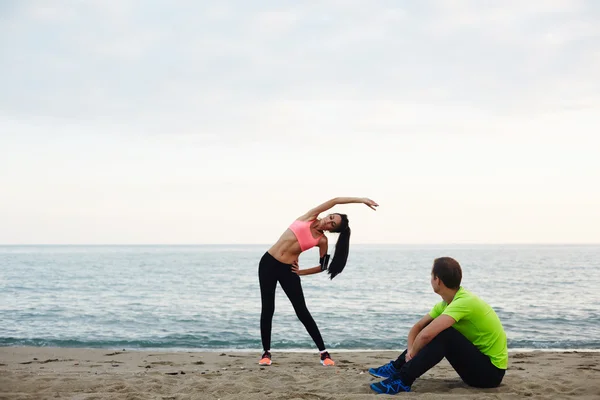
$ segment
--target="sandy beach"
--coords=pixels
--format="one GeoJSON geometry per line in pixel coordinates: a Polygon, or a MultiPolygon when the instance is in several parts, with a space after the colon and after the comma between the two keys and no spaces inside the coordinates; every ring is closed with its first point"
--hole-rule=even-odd
{"type": "MultiPolygon", "coordinates": [[[[367,368],[385,363],[396,356],[396,352],[332,352],[337,365],[331,368],[321,366],[316,355],[308,353],[284,352],[274,354],[274,364],[269,367],[257,366],[258,354],[243,352],[162,352],[59,348],[3,347],[0,351],[0,399],[223,399],[366,399],[375,397],[368,385],[377,379],[368,374],[367,368]]],[[[398,395],[422,399],[480,399],[557,398],[600,399],[600,352],[568,352],[526,352],[510,354],[509,369],[502,385],[495,389],[475,389],[464,385],[445,360],[418,380],[413,386],[413,393],[398,395]]]]}

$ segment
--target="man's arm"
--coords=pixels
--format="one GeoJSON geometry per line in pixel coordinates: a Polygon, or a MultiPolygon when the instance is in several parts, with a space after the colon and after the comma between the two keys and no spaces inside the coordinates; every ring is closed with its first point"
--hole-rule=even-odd
{"type": "MultiPolygon", "coordinates": [[[[428,325],[417,334],[411,346],[409,342],[409,349],[407,353],[407,357],[410,356],[407,361],[415,355],[426,345],[442,331],[452,326],[456,321],[451,317],[447,315],[440,315],[428,323],[428,325]]],[[[410,332],[409,334],[409,340],[410,342],[410,332]]],[[[428,315],[430,319],[432,318],[428,315]]]]}
{"type": "Polygon", "coordinates": [[[428,314],[427,314],[419,320],[410,330],[408,335],[408,339],[407,354],[410,354],[415,340],[419,333],[433,321],[433,318],[428,314]]]}

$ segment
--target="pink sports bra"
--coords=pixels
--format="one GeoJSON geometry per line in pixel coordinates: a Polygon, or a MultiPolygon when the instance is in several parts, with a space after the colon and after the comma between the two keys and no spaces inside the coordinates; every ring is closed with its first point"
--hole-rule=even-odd
{"type": "Polygon", "coordinates": [[[312,235],[310,227],[314,220],[310,221],[304,221],[296,220],[288,227],[295,235],[300,245],[302,251],[309,249],[317,245],[322,235],[315,239],[312,235]]]}

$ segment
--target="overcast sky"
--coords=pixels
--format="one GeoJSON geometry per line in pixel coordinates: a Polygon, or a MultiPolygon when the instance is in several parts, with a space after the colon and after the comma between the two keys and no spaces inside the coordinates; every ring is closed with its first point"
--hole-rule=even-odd
{"type": "Polygon", "coordinates": [[[433,1],[132,1],[126,0],[50,1],[5,0],[0,2],[0,244],[78,243],[273,243],[295,217],[334,196],[369,196],[381,204],[377,212],[356,204],[336,208],[348,213],[355,243],[600,243],[600,2],[571,0],[433,1]]]}

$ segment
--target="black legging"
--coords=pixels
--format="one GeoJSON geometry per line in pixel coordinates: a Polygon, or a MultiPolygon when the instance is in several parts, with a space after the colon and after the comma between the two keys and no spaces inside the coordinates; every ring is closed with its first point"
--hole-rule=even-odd
{"type": "Polygon", "coordinates": [[[303,324],[320,351],[325,350],[324,342],[317,326],[306,306],[299,276],[291,270],[291,265],[282,263],[266,252],[260,260],[258,273],[261,292],[262,305],[260,326],[262,342],[264,350],[270,350],[272,321],[275,308],[275,292],[278,280],[292,304],[298,318],[303,324]]]}
{"type": "Polygon", "coordinates": [[[441,332],[417,353],[409,362],[405,361],[406,350],[393,363],[398,370],[403,383],[410,386],[419,377],[438,363],[445,357],[461,378],[467,385],[480,388],[493,388],[499,386],[506,371],[498,368],[492,364],[489,357],[482,353],[463,335],[455,329],[451,327],[441,332]]]}

